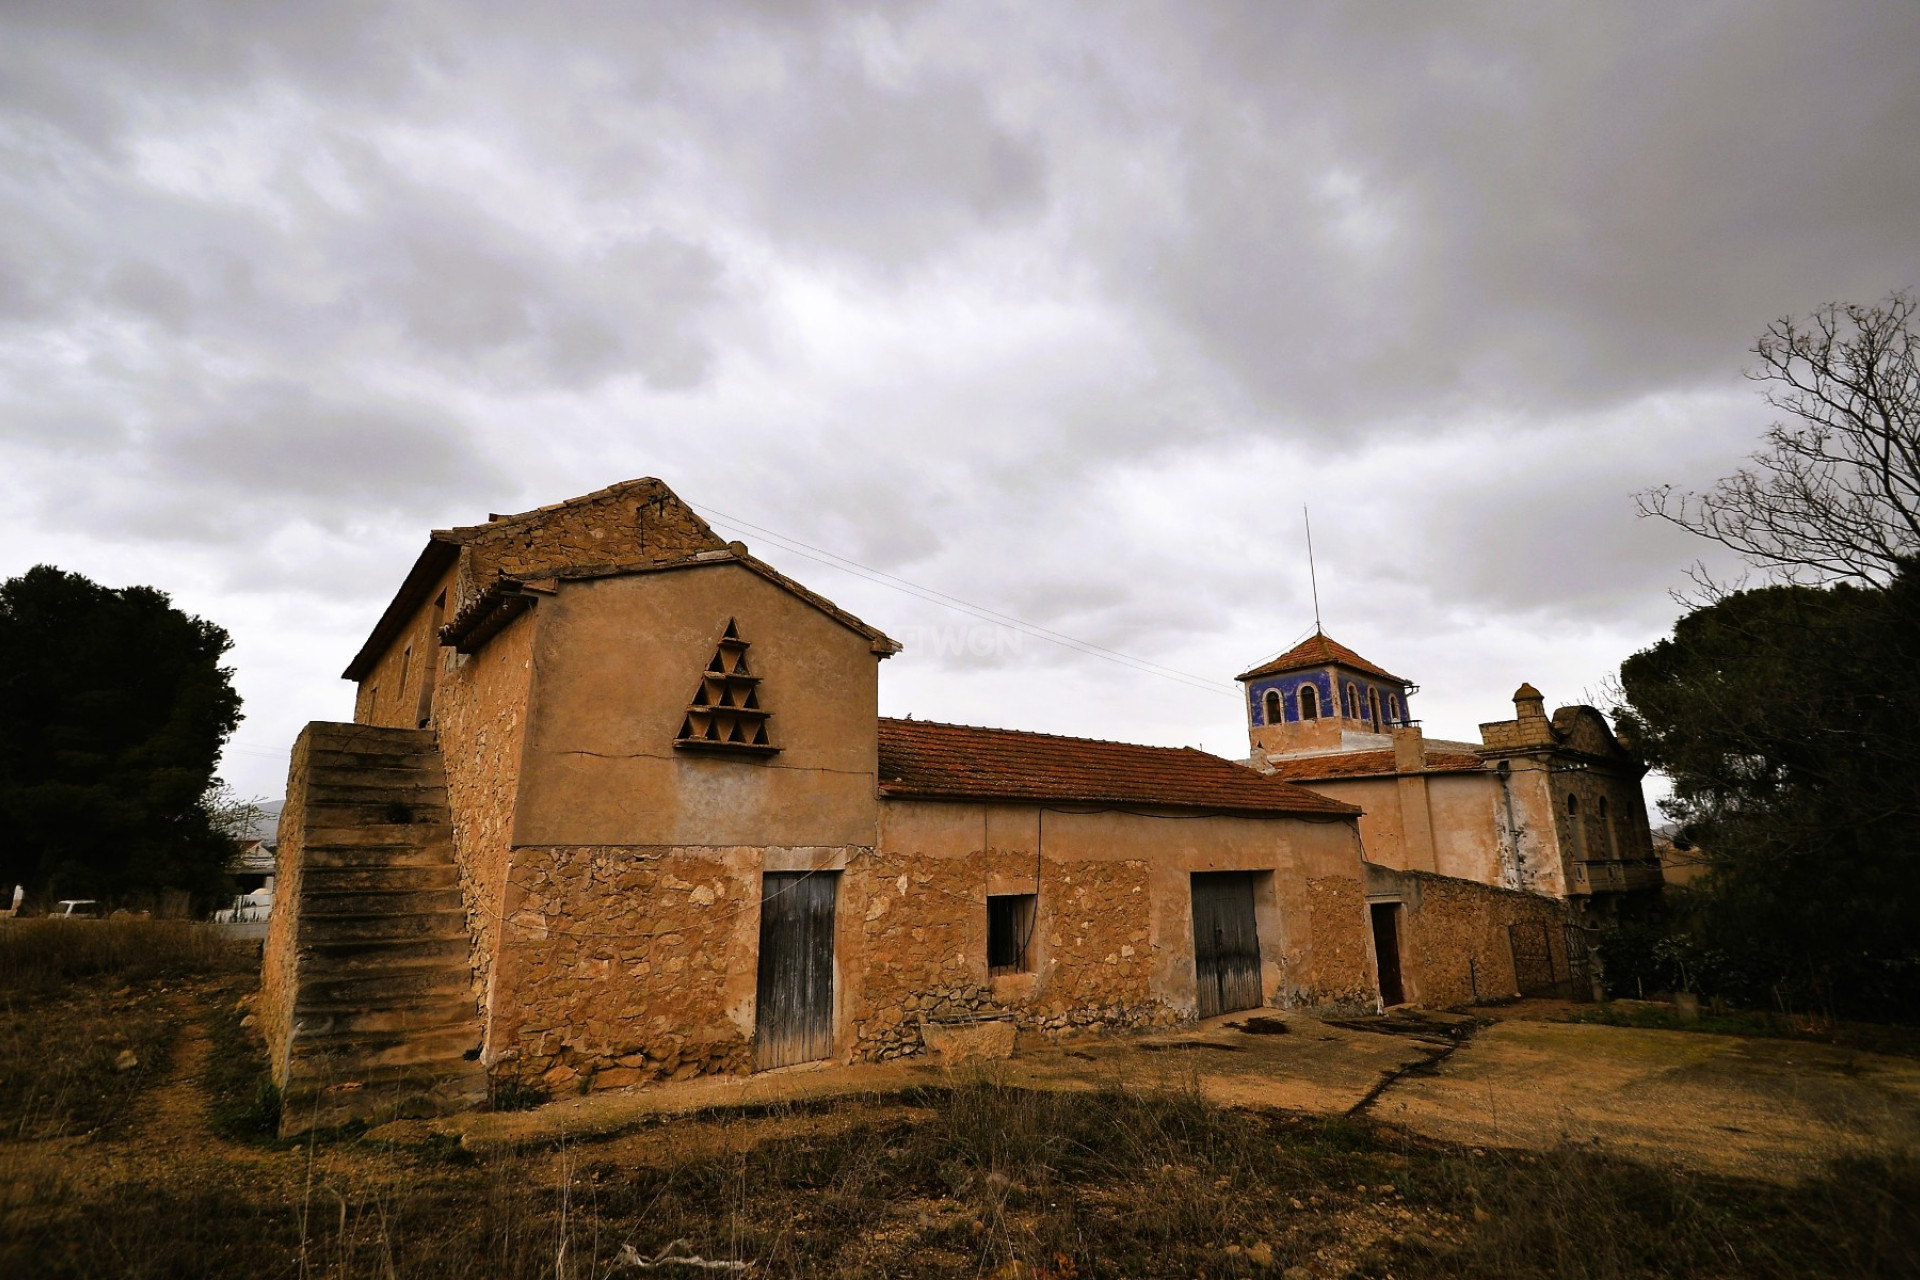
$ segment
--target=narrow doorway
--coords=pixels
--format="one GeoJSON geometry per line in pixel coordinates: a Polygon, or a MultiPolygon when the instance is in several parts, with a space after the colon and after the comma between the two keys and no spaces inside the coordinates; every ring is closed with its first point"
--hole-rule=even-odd
{"type": "Polygon", "coordinates": [[[1370,914],[1377,968],[1379,991],[1383,1004],[1390,1006],[1406,1003],[1401,970],[1399,931],[1400,903],[1370,903],[1370,914]]]}
{"type": "Polygon", "coordinates": [[[1262,1002],[1259,947],[1254,904],[1253,873],[1242,872],[1192,873],[1191,888],[1199,1017],[1205,1018],[1228,1012],[1259,1007],[1262,1002]]]}
{"type": "Polygon", "coordinates": [[[833,1053],[833,975],[835,910],[838,872],[764,873],[759,941],[755,1049],[756,1070],[825,1059],[833,1053]]]}

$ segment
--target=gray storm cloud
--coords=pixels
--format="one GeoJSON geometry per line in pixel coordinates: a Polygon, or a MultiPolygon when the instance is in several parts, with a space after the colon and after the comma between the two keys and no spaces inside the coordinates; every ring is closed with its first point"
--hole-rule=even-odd
{"type": "MultiPolygon", "coordinates": [[[[1431,662],[1426,713],[1459,732],[1500,710],[1514,667],[1568,698],[1660,632],[1694,547],[1632,517],[1633,488],[1711,479],[1751,448],[1769,415],[1738,377],[1745,346],[1771,317],[1920,283],[1920,10],[1909,3],[1103,6],[567,3],[475,9],[421,2],[337,5],[13,3],[0,18],[0,572],[48,559],[116,581],[144,575],[233,627],[251,717],[241,748],[267,761],[302,720],[342,710],[332,679],[431,526],[537,504],[637,474],[659,474],[690,499],[1038,623],[1222,680],[1309,626],[1298,507],[1313,504],[1331,630],[1395,669],[1431,662]]],[[[946,638],[888,666],[890,708],[1231,749],[1236,706],[1044,643],[946,642],[955,616],[739,530],[761,553],[882,625],[946,638]]]]}

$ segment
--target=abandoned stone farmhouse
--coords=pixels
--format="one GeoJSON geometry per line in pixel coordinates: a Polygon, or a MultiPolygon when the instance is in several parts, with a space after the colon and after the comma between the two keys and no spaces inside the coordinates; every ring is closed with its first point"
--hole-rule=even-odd
{"type": "MultiPolygon", "coordinates": [[[[1483,760],[1495,818],[1514,796],[1508,845],[1475,809],[1483,846],[1450,834],[1449,752],[1422,755],[1405,708],[1410,688],[1333,646],[1317,667],[1276,665],[1247,675],[1255,767],[1196,751],[879,717],[879,667],[900,645],[715,532],[660,481],[644,478],[526,513],[433,533],[345,674],[358,688],[353,724],[310,724],[295,746],[279,836],[278,897],[265,954],[262,1015],[289,1132],[404,1106],[469,1106],[508,1082],[560,1092],[921,1053],[960,1026],[1042,1034],[1162,1026],[1254,1007],[1370,1009],[1405,1000],[1444,1004],[1516,992],[1513,926],[1559,935],[1573,861],[1551,865],[1522,776],[1558,750],[1603,755],[1578,717],[1540,729],[1523,707],[1503,771],[1483,760]],[[1342,750],[1367,766],[1329,772],[1342,750]],[[1422,810],[1407,787],[1435,789],[1422,810]]],[[[1544,796],[1597,794],[1583,780],[1544,796]]]]}

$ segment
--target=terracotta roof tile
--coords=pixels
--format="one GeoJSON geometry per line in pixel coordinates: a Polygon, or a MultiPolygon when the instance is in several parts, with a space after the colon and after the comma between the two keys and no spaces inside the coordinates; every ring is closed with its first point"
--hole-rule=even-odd
{"type": "Polygon", "coordinates": [[[1340,665],[1402,685],[1407,685],[1411,682],[1394,675],[1371,663],[1349,649],[1321,633],[1317,633],[1280,656],[1240,675],[1237,679],[1244,681],[1279,673],[1332,665],[1340,665]]]}
{"type": "MultiPolygon", "coordinates": [[[[1278,759],[1272,761],[1276,776],[1295,782],[1307,782],[1327,779],[1395,774],[1397,770],[1392,750],[1375,750],[1278,759]]],[[[1461,772],[1477,770],[1484,766],[1479,755],[1458,752],[1429,750],[1425,754],[1425,767],[1428,772],[1461,772]]]]}
{"type": "Polygon", "coordinates": [[[1359,810],[1193,748],[1170,748],[1057,736],[1030,732],[883,718],[879,722],[879,789],[883,797],[973,799],[1183,808],[1246,813],[1345,817],[1359,810]]]}

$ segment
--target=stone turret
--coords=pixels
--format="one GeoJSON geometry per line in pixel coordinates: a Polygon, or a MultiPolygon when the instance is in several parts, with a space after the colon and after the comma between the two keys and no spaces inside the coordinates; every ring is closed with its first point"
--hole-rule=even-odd
{"type": "Polygon", "coordinates": [[[1513,695],[1516,717],[1510,721],[1488,722],[1480,726],[1483,742],[1488,748],[1515,749],[1531,746],[1552,746],[1559,739],[1546,712],[1544,695],[1529,682],[1524,682],[1513,695]]]}

